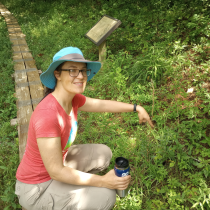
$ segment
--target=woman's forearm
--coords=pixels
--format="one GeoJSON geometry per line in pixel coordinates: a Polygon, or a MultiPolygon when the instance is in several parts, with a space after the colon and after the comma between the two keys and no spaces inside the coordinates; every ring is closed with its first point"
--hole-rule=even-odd
{"type": "Polygon", "coordinates": [[[63,166],[61,170],[57,171],[54,173],[50,174],[52,179],[62,182],[74,185],[82,185],[89,186],[102,187],[102,176],[87,173],[79,171],[75,169],[65,166],[63,166]]]}
{"type": "Polygon", "coordinates": [[[83,111],[92,112],[109,112],[114,113],[127,112],[131,112],[134,110],[134,106],[135,105],[126,103],[115,101],[107,100],[103,100],[91,98],[86,97],[86,102],[84,106],[79,108],[79,110],[83,111]]]}
{"type": "Polygon", "coordinates": [[[107,100],[103,100],[101,104],[101,109],[99,106],[99,110],[105,112],[117,113],[126,112],[132,112],[134,108],[134,105],[126,103],[115,101],[107,100]]]}
{"type": "Polygon", "coordinates": [[[102,176],[87,173],[83,172],[67,167],[64,166],[62,170],[54,176],[51,176],[52,179],[62,182],[74,185],[82,185],[87,186],[102,187],[112,189],[117,189],[122,190],[127,188],[129,184],[131,179],[131,175],[124,177],[117,177],[113,169],[111,170],[106,174],[102,176]]]}

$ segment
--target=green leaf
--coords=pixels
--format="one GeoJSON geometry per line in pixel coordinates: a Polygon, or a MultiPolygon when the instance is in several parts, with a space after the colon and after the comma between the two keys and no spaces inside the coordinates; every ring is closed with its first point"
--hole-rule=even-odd
{"type": "Polygon", "coordinates": [[[4,166],[0,166],[1,169],[5,170],[8,169],[4,166]]]}
{"type": "Polygon", "coordinates": [[[175,163],[173,160],[171,163],[170,161],[169,167],[174,167],[175,163]]]}

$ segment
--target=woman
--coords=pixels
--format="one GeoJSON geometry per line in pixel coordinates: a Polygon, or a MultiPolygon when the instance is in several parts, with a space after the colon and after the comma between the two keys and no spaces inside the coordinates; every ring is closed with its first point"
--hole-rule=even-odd
{"type": "Polygon", "coordinates": [[[80,95],[84,92],[87,81],[91,79],[99,70],[101,66],[100,62],[96,62],[85,60],[82,53],[78,48],[72,47],[67,47],[56,53],[50,66],[40,77],[43,84],[48,88],[53,90],[52,93],[48,94],[38,105],[32,115],[30,121],[26,149],[22,160],[18,168],[16,176],[17,180],[16,185],[16,193],[22,206],[28,210],[50,209],[57,210],[71,209],[75,210],[79,209],[86,210],[102,210],[111,209],[114,205],[116,198],[116,194],[115,189],[123,190],[127,188],[130,182],[131,176],[122,177],[118,177],[114,174],[114,170],[110,171],[103,176],[96,175],[96,173],[101,171],[108,167],[112,156],[112,152],[106,145],[98,144],[75,145],[71,146],[76,136],[77,130],[77,111],[98,112],[125,112],[138,111],[139,122],[148,122],[152,126],[149,116],[143,107],[114,101],[94,99],[80,95]]]}

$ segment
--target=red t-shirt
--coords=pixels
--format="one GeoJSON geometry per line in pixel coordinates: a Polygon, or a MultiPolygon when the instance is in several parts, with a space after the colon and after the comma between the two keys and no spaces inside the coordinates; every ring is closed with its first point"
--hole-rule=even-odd
{"type": "Polygon", "coordinates": [[[64,160],[67,153],[68,149],[71,145],[75,139],[77,132],[77,109],[82,106],[83,106],[86,100],[85,96],[80,94],[76,94],[72,101],[72,110],[70,116],[68,115],[52,94],[50,94],[40,102],[33,113],[30,120],[28,134],[27,142],[25,152],[22,160],[19,166],[16,174],[16,178],[23,183],[34,184],[45,182],[51,179],[43,163],[39,150],[37,143],[37,138],[46,137],[61,137],[61,143],[63,158],[64,160]]]}

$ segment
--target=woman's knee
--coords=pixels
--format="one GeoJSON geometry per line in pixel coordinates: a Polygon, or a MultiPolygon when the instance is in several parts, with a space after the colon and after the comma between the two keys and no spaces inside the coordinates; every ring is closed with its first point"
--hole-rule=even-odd
{"type": "Polygon", "coordinates": [[[103,170],[108,167],[109,164],[112,157],[112,153],[111,149],[107,146],[103,144],[84,144],[82,145],[75,145],[71,146],[69,150],[65,160],[64,165],[84,172],[97,171],[97,172],[103,170]]]}
{"type": "Polygon", "coordinates": [[[93,145],[95,146],[95,151],[97,154],[98,158],[105,159],[110,161],[112,157],[112,153],[111,149],[107,146],[103,144],[97,144],[93,145]]]}

